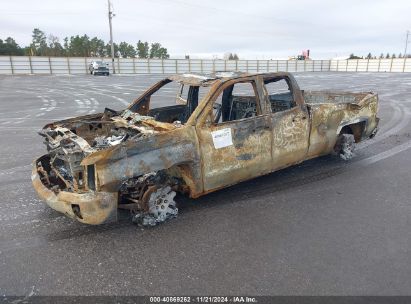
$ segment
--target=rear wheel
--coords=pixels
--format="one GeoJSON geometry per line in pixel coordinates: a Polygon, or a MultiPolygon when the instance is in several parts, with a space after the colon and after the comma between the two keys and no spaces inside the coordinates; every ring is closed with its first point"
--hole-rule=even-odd
{"type": "Polygon", "coordinates": [[[339,155],[340,158],[344,160],[349,160],[354,157],[355,143],[355,139],[353,134],[340,134],[337,139],[336,146],[335,144],[334,150],[335,154],[339,155]]]}

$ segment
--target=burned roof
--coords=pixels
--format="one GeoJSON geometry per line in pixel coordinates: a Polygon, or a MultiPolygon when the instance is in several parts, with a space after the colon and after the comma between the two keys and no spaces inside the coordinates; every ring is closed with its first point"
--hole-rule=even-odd
{"type": "Polygon", "coordinates": [[[281,72],[249,73],[237,71],[218,71],[210,73],[199,73],[191,72],[173,75],[167,78],[170,80],[185,84],[196,86],[210,86],[218,80],[226,81],[229,80],[242,77],[256,76],[259,75],[265,77],[275,77],[287,75],[291,74],[288,72],[281,72]]]}
{"type": "Polygon", "coordinates": [[[186,73],[173,75],[169,77],[169,79],[175,81],[186,84],[197,86],[211,86],[215,81],[223,79],[225,80],[230,79],[252,75],[247,73],[242,72],[226,71],[217,71],[219,72],[207,73],[186,73]]]}

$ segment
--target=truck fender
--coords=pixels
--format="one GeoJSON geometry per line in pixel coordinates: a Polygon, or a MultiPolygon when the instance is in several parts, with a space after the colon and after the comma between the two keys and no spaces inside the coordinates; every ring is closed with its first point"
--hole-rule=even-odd
{"type": "Polygon", "coordinates": [[[355,142],[359,142],[362,138],[368,124],[368,118],[366,117],[360,117],[349,121],[345,121],[341,122],[337,129],[336,135],[337,134],[338,135],[344,133],[353,134],[355,139],[355,142]]]}
{"type": "MultiPolygon", "coordinates": [[[[152,172],[156,172],[162,170],[167,170],[174,167],[178,169],[185,165],[192,168],[194,164],[200,164],[200,159],[196,143],[190,131],[184,132],[182,129],[181,132],[167,132],[129,141],[107,149],[92,154],[82,160],[82,165],[94,167],[97,190],[102,191],[114,192],[118,190],[120,186],[125,180],[152,172]]],[[[191,173],[195,179],[201,179],[200,168],[191,173]]]]}

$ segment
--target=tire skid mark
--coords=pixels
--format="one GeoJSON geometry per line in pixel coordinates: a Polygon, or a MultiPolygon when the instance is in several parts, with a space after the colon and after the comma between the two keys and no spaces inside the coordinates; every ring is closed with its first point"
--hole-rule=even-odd
{"type": "Polygon", "coordinates": [[[373,145],[381,141],[385,140],[390,136],[396,134],[400,133],[399,132],[407,127],[409,123],[410,111],[402,105],[400,103],[398,106],[400,110],[400,116],[396,116],[395,112],[391,121],[393,125],[393,127],[387,127],[385,131],[380,134],[376,133],[378,134],[371,140],[365,141],[359,144],[358,146],[358,150],[360,150],[371,145],[373,145]]]}
{"type": "Polygon", "coordinates": [[[82,100],[78,99],[75,99],[75,103],[76,102],[79,109],[75,112],[78,113],[82,114],[86,113],[90,114],[95,113],[99,104],[94,98],[83,98],[82,100]]]}
{"type": "MultiPolygon", "coordinates": [[[[90,114],[95,112],[99,104],[97,100],[93,101],[92,102],[90,98],[82,98],[80,99],[82,100],[78,99],[73,100],[76,102],[78,110],[76,112],[77,114],[81,114],[88,113],[90,114]]],[[[73,91],[76,92],[75,88],[70,88],[69,90],[59,89],[53,89],[53,94],[58,94],[64,97],[75,96],[73,97],[85,96],[85,94],[79,93],[72,93],[73,91]]],[[[51,106],[57,107],[57,102],[54,101],[56,100],[50,100],[52,101],[51,106]]],[[[51,110],[47,107],[43,110],[49,111],[51,110]]],[[[59,102],[64,104],[64,100],[63,102],[59,102]]],[[[38,115],[40,116],[44,115],[44,112],[42,115],[38,115]]]]}
{"type": "Polygon", "coordinates": [[[411,141],[410,141],[403,143],[385,151],[358,161],[355,162],[351,165],[359,164],[363,166],[367,166],[373,164],[377,162],[393,156],[397,154],[407,150],[411,148],[411,141]]]}
{"type": "Polygon", "coordinates": [[[23,123],[24,122],[29,118],[32,116],[29,114],[26,115],[22,117],[15,118],[14,117],[12,122],[14,125],[23,123]]]}
{"type": "MultiPolygon", "coordinates": [[[[30,113],[28,117],[30,117],[30,115],[33,115],[33,112],[40,109],[37,107],[35,108],[27,108],[22,110],[16,111],[9,113],[6,112],[0,113],[0,116],[6,116],[9,121],[6,123],[0,123],[0,124],[4,124],[4,125],[12,123],[12,121],[10,121],[10,114],[24,113],[24,114],[28,112],[30,113]]],[[[28,95],[32,98],[36,97],[41,99],[42,97],[41,95],[33,96],[33,92],[37,90],[34,88],[29,88],[28,86],[27,90],[16,90],[17,93],[28,95]]],[[[18,118],[12,118],[13,120],[16,119],[20,119],[18,118]]]]}
{"type": "Polygon", "coordinates": [[[77,115],[78,114],[81,114],[87,112],[87,109],[85,109],[86,107],[84,103],[79,99],[75,99],[74,101],[76,102],[78,110],[76,110],[77,115]]]}
{"type": "MultiPolygon", "coordinates": [[[[131,103],[121,98],[116,96],[108,93],[112,93],[112,91],[93,87],[92,90],[81,88],[79,89],[81,90],[84,92],[95,94],[112,98],[120,102],[124,105],[128,106],[131,103]],[[102,93],[104,92],[109,92],[107,93],[102,93]]],[[[66,88],[68,89],[73,90],[76,88],[68,87],[66,88]]],[[[79,88],[77,88],[78,91],[79,88]]]]}
{"type": "Polygon", "coordinates": [[[83,97],[87,95],[86,94],[80,93],[71,93],[74,91],[78,91],[74,88],[68,88],[68,90],[60,89],[53,89],[53,93],[56,93],[66,97],[72,96],[77,98],[73,100],[76,102],[78,110],[77,109],[76,113],[81,114],[86,114],[84,113],[90,114],[95,113],[99,105],[99,103],[95,98],[91,98],[83,97]]]}

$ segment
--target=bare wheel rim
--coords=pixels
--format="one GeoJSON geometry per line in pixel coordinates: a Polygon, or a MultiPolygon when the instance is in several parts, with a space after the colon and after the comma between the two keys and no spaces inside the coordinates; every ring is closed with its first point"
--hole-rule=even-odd
{"type": "Polygon", "coordinates": [[[149,186],[142,198],[144,206],[145,212],[138,214],[134,217],[133,221],[144,226],[154,226],[158,224],[166,221],[177,216],[178,212],[178,209],[174,200],[176,192],[172,190],[170,186],[165,186],[161,187],[155,186],[149,186]]]}

